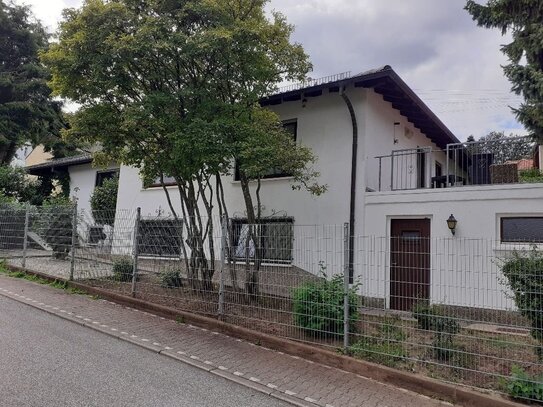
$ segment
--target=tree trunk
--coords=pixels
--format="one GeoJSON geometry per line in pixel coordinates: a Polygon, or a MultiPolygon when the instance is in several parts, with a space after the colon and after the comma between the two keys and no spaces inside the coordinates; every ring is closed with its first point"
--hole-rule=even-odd
{"type": "Polygon", "coordinates": [[[247,218],[249,227],[248,234],[246,241],[246,280],[245,284],[247,293],[253,298],[255,298],[260,294],[258,280],[258,271],[256,267],[256,257],[255,259],[255,263],[252,268],[248,254],[251,240],[252,240],[255,248],[255,255],[257,255],[257,248],[260,246],[258,242],[259,239],[255,237],[255,231],[258,227],[249,186],[249,180],[241,170],[240,173],[240,181],[247,212],[247,218]]]}

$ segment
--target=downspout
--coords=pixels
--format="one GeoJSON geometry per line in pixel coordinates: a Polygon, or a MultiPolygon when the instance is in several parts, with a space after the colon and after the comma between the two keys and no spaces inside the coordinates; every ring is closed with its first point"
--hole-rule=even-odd
{"type": "Polygon", "coordinates": [[[355,225],[356,194],[357,174],[358,148],[358,126],[355,112],[351,101],[345,92],[345,87],[341,85],[339,92],[349,111],[352,124],[352,153],[351,170],[350,193],[349,216],[349,281],[352,285],[354,278],[354,247],[355,225]]]}

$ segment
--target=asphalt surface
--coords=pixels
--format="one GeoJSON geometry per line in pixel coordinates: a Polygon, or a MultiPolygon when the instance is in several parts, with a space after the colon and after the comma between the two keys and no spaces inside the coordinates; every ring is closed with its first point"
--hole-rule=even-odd
{"type": "Polygon", "coordinates": [[[291,405],[185,364],[35,309],[4,297],[0,297],[0,407],[35,406],[43,407],[54,406],[170,406],[273,407],[286,407],[291,405]]]}

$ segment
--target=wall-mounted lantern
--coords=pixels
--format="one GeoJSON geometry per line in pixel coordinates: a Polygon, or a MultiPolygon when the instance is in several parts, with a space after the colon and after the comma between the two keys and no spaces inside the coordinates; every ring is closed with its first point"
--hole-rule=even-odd
{"type": "Polygon", "coordinates": [[[455,218],[453,214],[451,214],[449,218],[447,220],[447,225],[453,236],[455,235],[456,227],[458,222],[455,218]]]}

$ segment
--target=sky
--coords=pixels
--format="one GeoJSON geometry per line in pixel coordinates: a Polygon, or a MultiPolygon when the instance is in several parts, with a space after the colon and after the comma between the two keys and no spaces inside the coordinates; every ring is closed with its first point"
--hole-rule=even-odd
{"type": "MultiPolygon", "coordinates": [[[[511,39],[507,36],[502,36],[499,30],[480,29],[463,8],[466,0],[271,0],[267,9],[282,12],[295,27],[293,40],[302,44],[312,60],[314,69],[310,76],[316,78],[349,71],[354,74],[389,64],[460,139],[464,140],[470,135],[481,137],[491,131],[503,131],[520,135],[527,133],[516,120],[509,106],[518,106],[522,99],[510,91],[511,85],[504,76],[501,66],[508,62],[499,48],[511,39]]],[[[53,32],[56,28],[65,7],[79,7],[82,0],[14,0],[19,4],[29,4],[36,16],[53,32]]]]}

